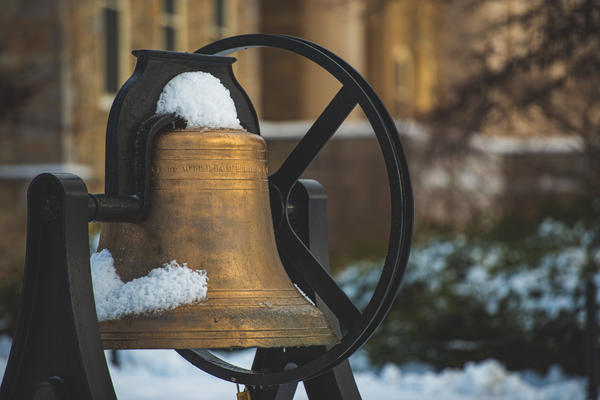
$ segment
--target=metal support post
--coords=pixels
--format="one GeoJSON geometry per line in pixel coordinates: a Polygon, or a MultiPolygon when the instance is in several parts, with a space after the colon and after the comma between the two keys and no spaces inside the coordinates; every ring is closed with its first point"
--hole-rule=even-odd
{"type": "MultiPolygon", "coordinates": [[[[318,181],[307,179],[301,179],[294,187],[290,195],[289,210],[291,221],[295,232],[329,272],[330,267],[329,260],[327,230],[327,196],[323,187],[318,181]]],[[[303,381],[309,399],[314,400],[326,399],[337,400],[357,400],[361,399],[349,362],[345,361],[322,375],[303,381]]],[[[326,351],[325,346],[299,349],[258,349],[252,369],[257,370],[277,370],[312,359],[326,351]]],[[[251,389],[252,400],[292,400],[298,383],[290,384],[251,389]]],[[[302,289],[333,322],[335,318],[331,312],[311,289],[300,285],[302,289]]],[[[339,333],[340,326],[333,326],[339,333]]]]}
{"type": "Polygon", "coordinates": [[[88,194],[84,182],[72,174],[42,174],[31,182],[28,192],[28,221],[26,262],[19,318],[11,351],[0,391],[0,400],[24,399],[46,399],[117,400],[115,395],[102,348],[93,298],[89,259],[88,228],[88,194]]]}

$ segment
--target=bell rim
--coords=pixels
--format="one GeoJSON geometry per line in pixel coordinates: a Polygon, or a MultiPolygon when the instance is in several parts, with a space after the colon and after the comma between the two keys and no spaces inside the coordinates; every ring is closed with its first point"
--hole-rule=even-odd
{"type": "Polygon", "coordinates": [[[261,302],[248,303],[246,298],[235,299],[231,302],[222,302],[223,297],[218,297],[179,306],[173,309],[125,316],[121,318],[99,322],[100,333],[104,349],[170,349],[193,348],[209,349],[296,347],[337,344],[340,340],[322,311],[308,301],[298,292],[287,301],[261,302]]]}

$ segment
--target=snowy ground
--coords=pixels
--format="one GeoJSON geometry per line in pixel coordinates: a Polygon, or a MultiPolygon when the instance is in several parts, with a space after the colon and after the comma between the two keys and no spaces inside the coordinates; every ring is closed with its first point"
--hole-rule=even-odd
{"type": "MultiPolygon", "coordinates": [[[[551,370],[547,376],[543,377],[528,373],[513,373],[506,371],[495,359],[468,365],[462,370],[445,370],[441,372],[434,372],[425,368],[387,366],[378,374],[369,371],[357,372],[355,377],[364,400],[395,399],[412,400],[430,398],[438,400],[522,400],[583,400],[585,396],[585,383],[582,379],[566,378],[556,369],[551,370]]],[[[182,400],[235,399],[236,385],[215,378],[195,368],[172,350],[135,350],[121,352],[122,364],[121,368],[109,367],[118,398],[122,400],[152,400],[175,399],[182,400]]],[[[228,361],[247,367],[252,362],[253,350],[247,350],[228,357],[228,361]]],[[[0,374],[3,375],[10,347],[10,341],[5,337],[0,337],[0,374]]],[[[300,386],[295,399],[307,399],[304,389],[300,386]]]]}

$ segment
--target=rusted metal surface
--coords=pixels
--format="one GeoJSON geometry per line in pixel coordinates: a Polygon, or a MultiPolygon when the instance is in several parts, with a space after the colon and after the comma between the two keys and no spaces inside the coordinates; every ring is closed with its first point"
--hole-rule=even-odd
{"type": "Polygon", "coordinates": [[[305,346],[337,343],[338,339],[323,314],[302,295],[291,282],[280,261],[275,243],[269,200],[265,142],[260,136],[233,130],[203,131],[179,130],[159,135],[154,144],[150,182],[150,208],[148,218],[142,223],[105,223],[102,228],[99,249],[108,248],[114,256],[116,270],[125,282],[140,277],[172,260],[187,264],[189,268],[206,270],[209,279],[207,300],[159,313],[131,316],[99,324],[104,348],[208,348],[305,346]]]}

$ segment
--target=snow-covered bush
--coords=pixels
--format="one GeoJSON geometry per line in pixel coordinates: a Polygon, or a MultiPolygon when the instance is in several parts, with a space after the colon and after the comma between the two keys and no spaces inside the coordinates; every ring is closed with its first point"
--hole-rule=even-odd
{"type": "MultiPolygon", "coordinates": [[[[460,366],[470,360],[481,360],[492,357],[503,361],[511,368],[532,368],[543,371],[556,362],[569,372],[581,373],[584,368],[583,328],[584,322],[585,278],[590,277],[600,286],[600,274],[595,271],[595,265],[600,265],[600,251],[595,241],[599,235],[598,227],[581,222],[570,224],[548,219],[540,224],[536,232],[514,241],[502,241],[479,237],[434,238],[414,246],[400,294],[389,316],[367,346],[371,362],[382,365],[386,362],[423,361],[439,366],[460,366]]],[[[363,262],[351,265],[339,277],[348,294],[363,307],[379,277],[379,263],[363,262]]]]}

